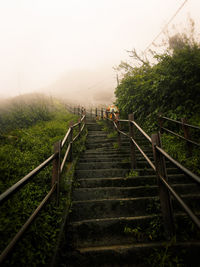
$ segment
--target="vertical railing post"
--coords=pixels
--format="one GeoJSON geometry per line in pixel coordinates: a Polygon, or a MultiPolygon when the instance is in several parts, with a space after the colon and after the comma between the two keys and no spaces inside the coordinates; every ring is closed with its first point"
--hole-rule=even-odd
{"type": "Polygon", "coordinates": [[[103,121],[103,108],[101,108],[101,118],[103,121]]]}
{"type": "Polygon", "coordinates": [[[79,117],[78,121],[79,125],[78,123],[79,134],[79,138],[81,135],[81,119],[79,117]]]}
{"type": "Polygon", "coordinates": [[[97,108],[95,110],[95,114],[97,120],[97,115],[98,117],[97,112],[97,108]]]}
{"type": "MultiPolygon", "coordinates": [[[[190,135],[189,128],[185,125],[187,122],[186,118],[181,118],[183,133],[184,131],[184,136],[186,139],[190,139],[190,135]]],[[[186,141],[186,148],[187,154],[189,157],[192,156],[192,148],[193,150],[192,144],[186,141]]]]}
{"type": "Polygon", "coordinates": [[[116,129],[114,124],[115,118],[114,111],[112,111],[111,116],[113,124],[113,128],[115,132],[116,129]]]}
{"type": "Polygon", "coordinates": [[[106,120],[108,120],[108,111],[106,109],[106,120]]]}
{"type": "Polygon", "coordinates": [[[114,115],[114,111],[112,111],[111,115],[112,113],[112,120],[113,122],[115,118],[114,115]]]}
{"type": "Polygon", "coordinates": [[[69,161],[72,162],[73,160],[73,129],[72,125],[73,127],[73,122],[70,122],[70,132],[69,139],[69,143],[71,147],[70,146],[69,157],[69,161]]]}
{"type": "MultiPolygon", "coordinates": [[[[121,145],[121,136],[119,131],[118,132],[118,146],[120,149],[121,145]]],[[[121,130],[120,129],[120,122],[118,121],[116,122],[117,126],[118,130],[121,130]]]]}
{"type": "MultiPolygon", "coordinates": [[[[130,148],[131,164],[131,168],[134,169],[137,167],[136,155],[135,146],[131,139],[130,140],[130,148]]],[[[130,121],[134,121],[134,114],[129,114],[128,118],[129,122],[129,133],[130,137],[134,139],[135,137],[133,126],[132,122],[130,121]]]]}
{"type": "Polygon", "coordinates": [[[163,121],[162,115],[160,112],[158,115],[158,120],[159,132],[162,133],[163,133],[163,130],[162,130],[164,119],[163,121]]]}
{"type": "Polygon", "coordinates": [[[59,141],[54,144],[54,151],[55,155],[56,155],[54,160],[53,161],[52,178],[52,187],[56,182],[57,184],[56,186],[57,190],[57,195],[56,197],[57,205],[59,205],[59,193],[60,187],[59,189],[60,179],[60,162],[61,146],[61,141],[59,141]]]}
{"type": "Polygon", "coordinates": [[[151,136],[153,152],[154,159],[156,167],[157,179],[157,181],[159,189],[159,193],[161,208],[161,210],[163,218],[165,233],[167,239],[169,239],[175,234],[174,221],[173,216],[173,212],[170,194],[168,190],[161,180],[160,177],[161,175],[167,182],[168,180],[166,166],[164,156],[159,153],[156,149],[156,146],[161,147],[161,142],[160,133],[156,134],[154,134],[151,136]]]}

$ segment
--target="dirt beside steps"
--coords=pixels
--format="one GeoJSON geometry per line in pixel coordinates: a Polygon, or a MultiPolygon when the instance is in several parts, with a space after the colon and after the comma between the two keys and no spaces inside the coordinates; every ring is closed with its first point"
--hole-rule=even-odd
{"type": "MultiPolygon", "coordinates": [[[[198,238],[200,235],[195,227],[191,226],[190,220],[185,216],[177,204],[173,200],[174,205],[177,234],[177,240],[166,241],[162,221],[158,196],[158,191],[155,173],[150,168],[137,151],[137,169],[131,172],[130,162],[129,141],[125,138],[122,139],[123,149],[116,149],[113,144],[117,140],[107,138],[107,133],[103,131],[101,126],[97,124],[94,120],[87,121],[88,134],[86,146],[86,150],[79,161],[76,170],[76,187],[73,193],[72,211],[69,217],[69,222],[66,228],[65,244],[60,251],[58,266],[136,266],[140,267],[147,266],[200,266],[198,258],[200,250],[200,242],[198,238]],[[164,265],[160,265],[163,261],[164,265]]],[[[200,212],[199,201],[200,198],[198,189],[195,184],[182,174],[175,168],[167,163],[167,167],[170,181],[173,186],[194,209],[200,212]]],[[[153,160],[152,151],[150,146],[146,145],[144,140],[143,147],[149,157],[153,160]]],[[[139,136],[137,140],[142,140],[139,136]]]]}

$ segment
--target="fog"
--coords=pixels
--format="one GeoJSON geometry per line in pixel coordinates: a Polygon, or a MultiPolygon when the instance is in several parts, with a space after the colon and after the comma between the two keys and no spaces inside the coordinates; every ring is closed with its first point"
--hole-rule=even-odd
{"type": "MultiPolygon", "coordinates": [[[[0,0],[0,97],[3,98],[33,92],[45,93],[49,95],[55,95],[72,101],[97,103],[104,102],[112,102],[114,98],[114,90],[116,86],[116,73],[112,68],[120,64],[120,60],[131,61],[126,51],[135,49],[140,52],[144,51],[184,1],[178,0],[95,0],[0,0]]],[[[199,17],[200,5],[199,0],[188,0],[183,8],[174,19],[170,26],[172,28],[174,23],[183,29],[189,14],[194,20],[199,31],[200,21],[199,17]]],[[[158,45],[162,40],[162,35],[156,41],[158,45]]]]}

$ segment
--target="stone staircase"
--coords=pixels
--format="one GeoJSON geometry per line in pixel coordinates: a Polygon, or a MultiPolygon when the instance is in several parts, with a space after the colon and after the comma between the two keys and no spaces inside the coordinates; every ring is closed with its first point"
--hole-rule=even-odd
{"type": "MultiPolygon", "coordinates": [[[[72,212],[70,213],[69,220],[66,231],[66,241],[60,252],[60,262],[57,266],[175,266],[179,266],[177,263],[186,264],[181,266],[200,266],[199,261],[196,263],[200,250],[199,233],[195,226],[191,226],[190,220],[183,213],[177,204],[173,202],[173,207],[176,213],[177,241],[173,240],[167,243],[163,227],[158,196],[158,191],[155,173],[144,160],[144,158],[137,151],[137,168],[130,176],[130,161],[129,140],[125,137],[122,138],[122,148],[118,149],[114,148],[113,143],[117,143],[115,138],[107,138],[107,133],[92,119],[87,121],[88,134],[86,146],[86,150],[80,159],[76,169],[76,187],[73,193],[72,212]],[[160,261],[165,257],[165,265],[159,265],[159,257],[160,261]],[[175,265],[167,265],[167,261],[171,262],[175,265]]],[[[170,182],[176,190],[195,210],[200,211],[199,198],[200,200],[199,189],[195,183],[182,174],[168,162],[166,162],[170,182]]],[[[137,140],[143,148],[146,154],[153,160],[152,149],[149,143],[138,135],[137,140]]]]}

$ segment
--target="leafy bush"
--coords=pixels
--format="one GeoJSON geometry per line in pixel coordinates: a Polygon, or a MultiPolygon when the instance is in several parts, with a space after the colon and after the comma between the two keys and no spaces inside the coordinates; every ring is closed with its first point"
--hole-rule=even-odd
{"type": "Polygon", "coordinates": [[[200,110],[200,96],[199,92],[200,88],[200,48],[199,44],[185,42],[181,48],[177,48],[171,53],[167,52],[162,55],[154,55],[158,62],[152,66],[149,62],[145,62],[139,67],[131,67],[127,71],[126,64],[121,64],[120,68],[125,71],[124,76],[115,91],[116,99],[116,104],[120,109],[122,117],[134,112],[137,120],[139,122],[150,131],[156,130],[157,113],[162,113],[174,119],[185,117],[194,120],[200,110]]]}

